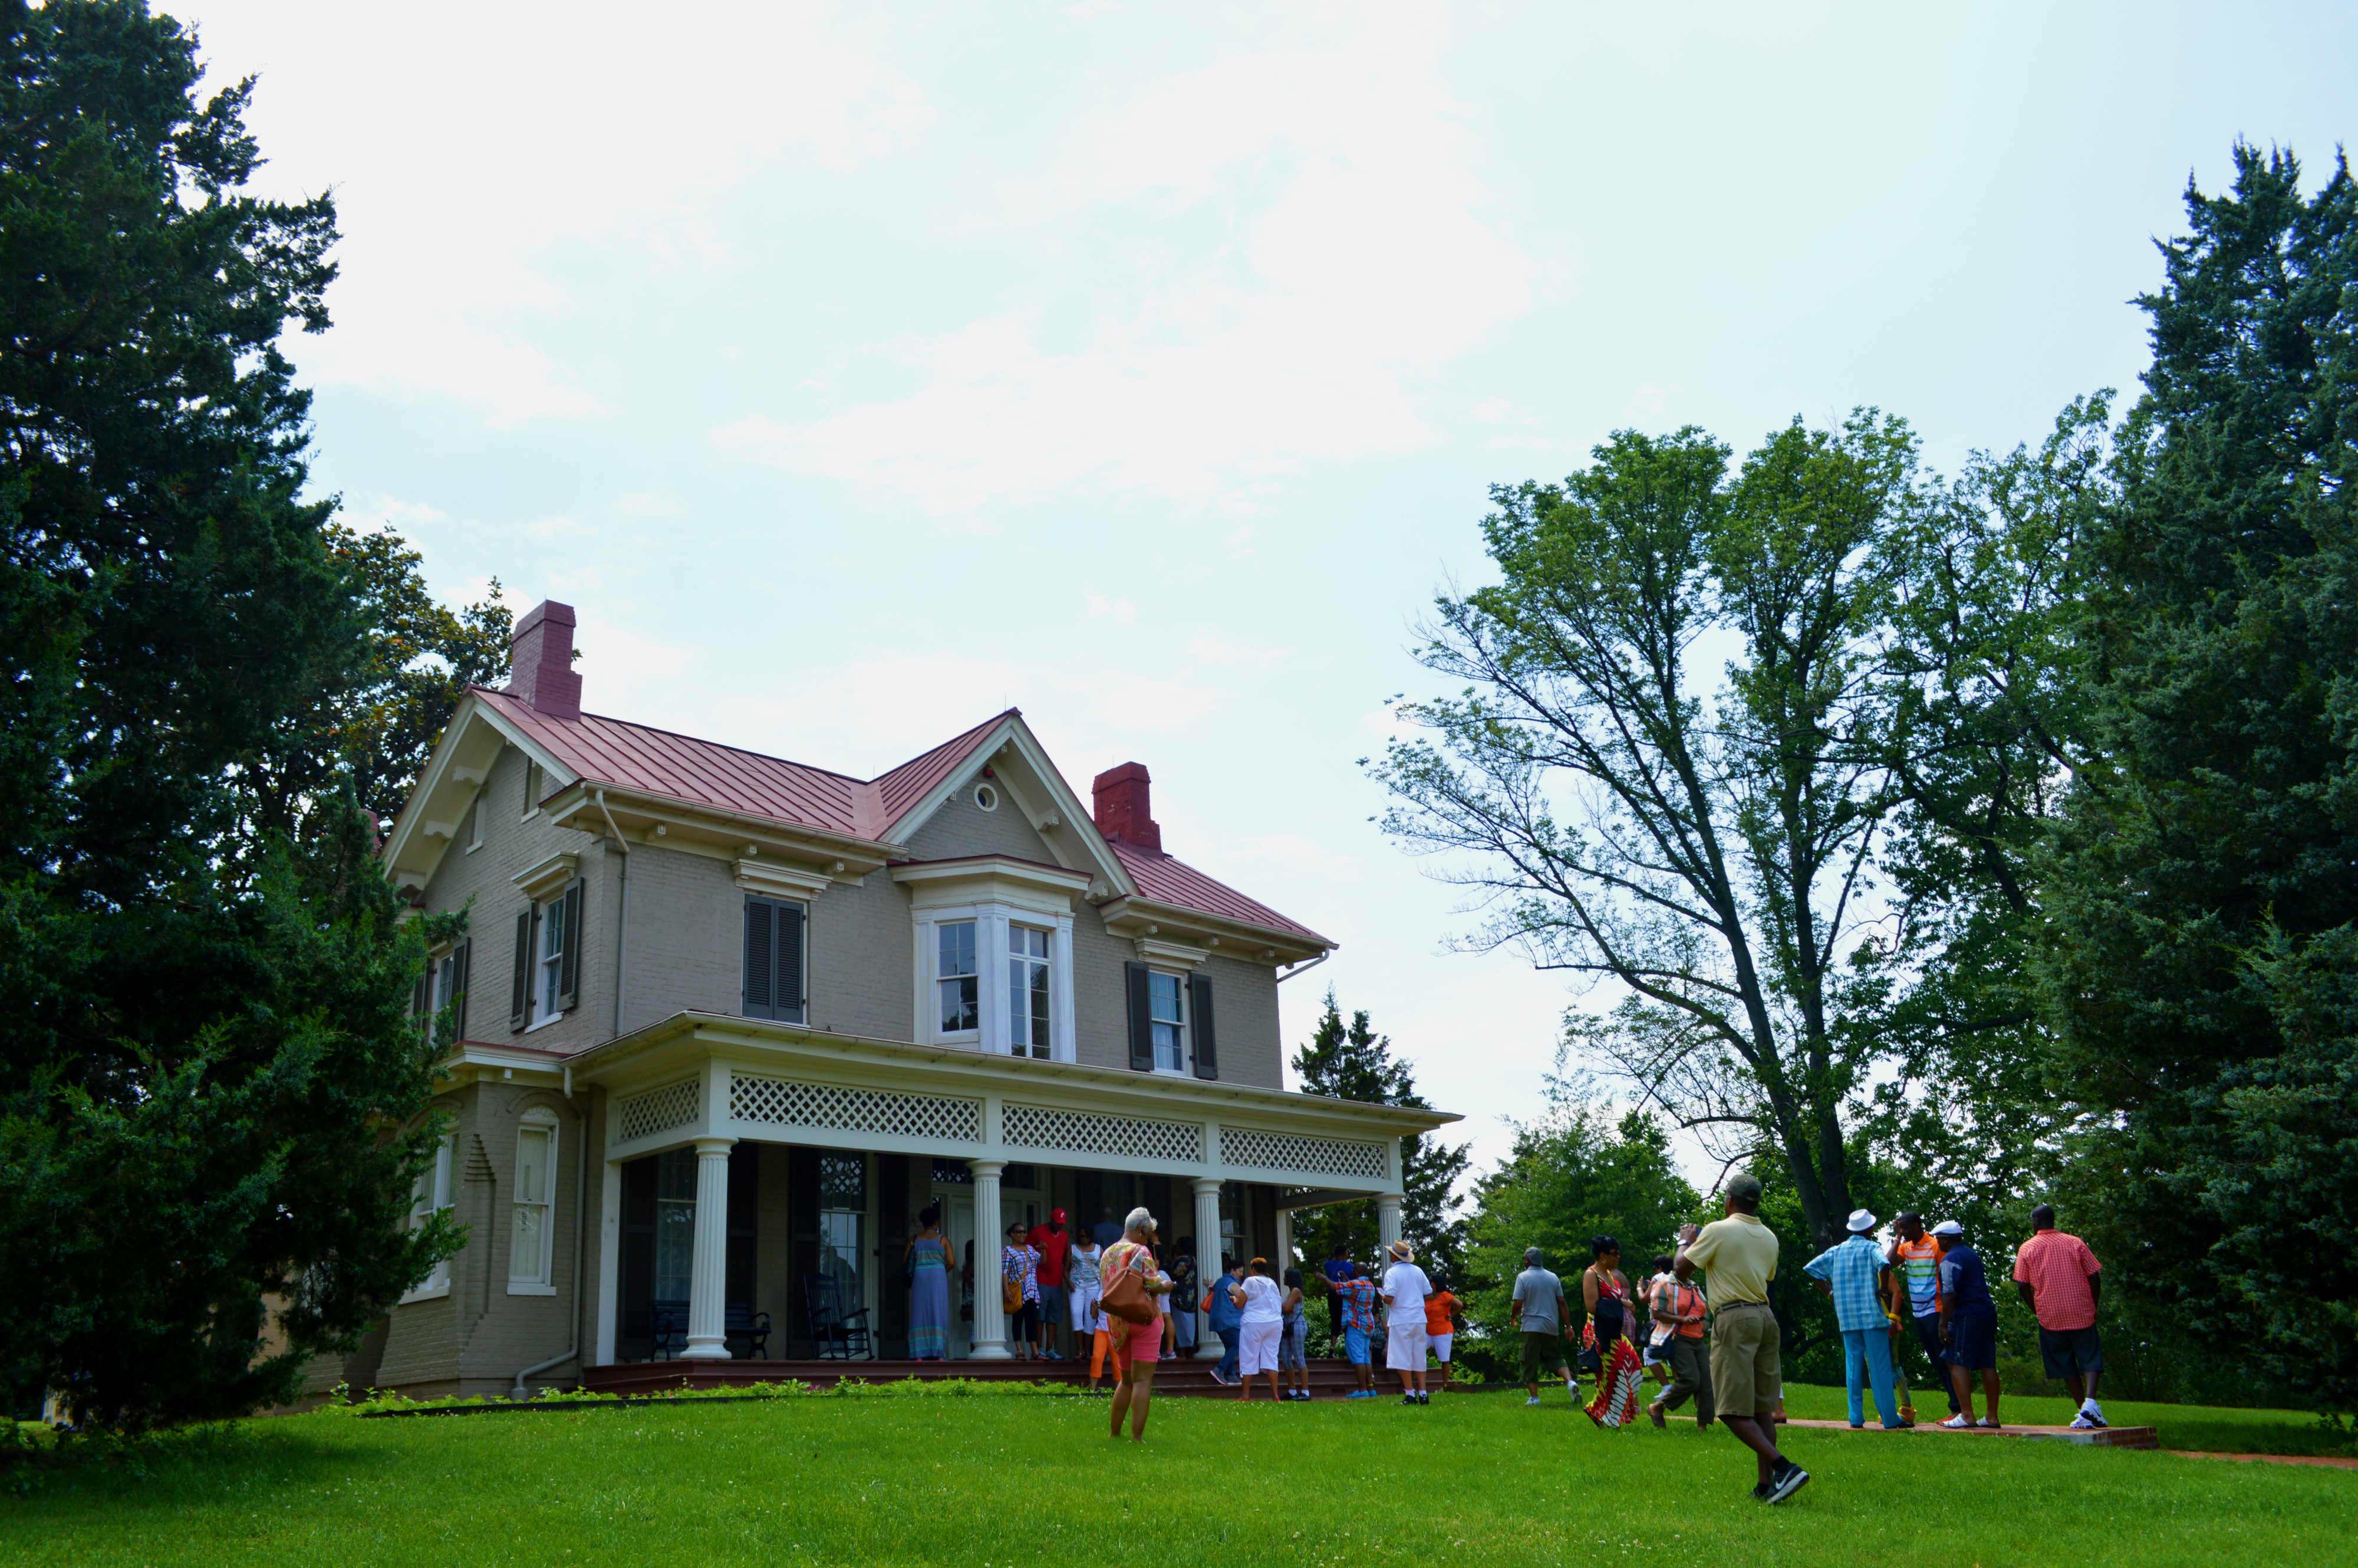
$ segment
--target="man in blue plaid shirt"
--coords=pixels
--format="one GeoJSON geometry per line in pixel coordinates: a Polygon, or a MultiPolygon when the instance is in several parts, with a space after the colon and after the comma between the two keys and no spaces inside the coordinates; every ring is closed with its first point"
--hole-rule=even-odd
{"type": "Polygon", "coordinates": [[[1900,1420],[1894,1396],[1895,1376],[1890,1342],[1898,1326],[1886,1315],[1881,1275],[1888,1264],[1884,1251],[1872,1238],[1879,1222],[1875,1215],[1863,1209],[1850,1214],[1847,1238],[1808,1262],[1804,1271],[1833,1302],[1844,1347],[1850,1425],[1864,1428],[1862,1382],[1871,1381],[1881,1424],[1887,1431],[1915,1424],[1900,1420]]]}

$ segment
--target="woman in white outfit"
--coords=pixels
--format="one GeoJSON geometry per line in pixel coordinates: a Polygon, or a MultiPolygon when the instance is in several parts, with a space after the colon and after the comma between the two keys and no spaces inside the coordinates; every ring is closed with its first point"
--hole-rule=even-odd
{"type": "Polygon", "coordinates": [[[1252,1375],[1259,1371],[1267,1375],[1273,1402],[1282,1400],[1278,1382],[1279,1342],[1282,1321],[1282,1292],[1265,1259],[1255,1258],[1244,1281],[1230,1287],[1232,1303],[1241,1309],[1238,1327],[1240,1338],[1238,1368],[1239,1399],[1249,1403],[1252,1375]]]}
{"type": "Polygon", "coordinates": [[[1100,1249],[1087,1230],[1076,1235],[1068,1256],[1066,1277],[1070,1314],[1070,1325],[1074,1333],[1076,1360],[1086,1356],[1091,1359],[1089,1391],[1096,1394],[1109,1353],[1101,1309],[1100,1249]]]}

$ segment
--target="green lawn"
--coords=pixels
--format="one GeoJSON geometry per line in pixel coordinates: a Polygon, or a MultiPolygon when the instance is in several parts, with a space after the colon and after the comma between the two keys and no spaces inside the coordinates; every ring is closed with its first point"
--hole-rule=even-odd
{"type": "MultiPolygon", "coordinates": [[[[2358,1473],[2007,1441],[1791,1432],[1787,1445],[1815,1479],[1792,1503],[1772,1510],[1751,1502],[1749,1456],[1720,1432],[1598,1432],[1557,1392],[1538,1411],[1516,1394],[1458,1395],[1422,1410],[1371,1401],[1291,1407],[1176,1399],[1158,1404],[1145,1446],[1107,1441],[1103,1403],[1043,1396],[796,1398],[761,1402],[387,1420],[322,1414],[248,1422],[146,1444],[136,1462],[49,1470],[30,1494],[0,1495],[0,1560],[30,1564],[321,1563],[444,1567],[487,1563],[1033,1564],[1447,1564],[1693,1561],[1695,1549],[1751,1563],[2156,1564],[2254,1558],[2318,1564],[2350,1561],[2358,1473]]],[[[2299,1426],[2302,1417],[2206,1411],[2222,1433],[2299,1426]]],[[[1838,1391],[1793,1390],[1794,1414],[1813,1415],[1838,1391]]]]}

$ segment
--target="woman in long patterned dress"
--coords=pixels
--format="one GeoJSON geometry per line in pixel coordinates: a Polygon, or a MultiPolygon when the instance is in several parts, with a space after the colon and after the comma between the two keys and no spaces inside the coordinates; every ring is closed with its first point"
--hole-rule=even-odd
{"type": "Polygon", "coordinates": [[[1618,1268],[1619,1248],[1616,1238],[1601,1235],[1592,1238],[1593,1262],[1583,1273],[1584,1297],[1591,1318],[1585,1331],[1598,1358],[1598,1392],[1585,1411],[1596,1424],[1611,1430],[1635,1422],[1644,1377],[1640,1358],[1629,1337],[1631,1292],[1618,1268]]]}
{"type": "Polygon", "coordinates": [[[904,1265],[910,1279],[909,1354],[913,1359],[940,1361],[946,1357],[949,1311],[948,1288],[951,1251],[940,1230],[940,1206],[931,1204],[919,1214],[921,1230],[904,1245],[904,1265]]]}
{"type": "MultiPolygon", "coordinates": [[[[1119,1440],[1126,1411],[1130,1417],[1132,1442],[1142,1441],[1151,1399],[1152,1379],[1161,1352],[1165,1316],[1159,1314],[1142,1325],[1111,1314],[1107,1316],[1109,1342],[1115,1357],[1118,1384],[1111,1403],[1110,1436],[1119,1440]]],[[[1156,1265],[1151,1249],[1158,1225],[1149,1211],[1140,1206],[1128,1215],[1122,1238],[1104,1249],[1099,1260],[1100,1296],[1110,1294],[1117,1279],[1125,1272],[1139,1275],[1149,1298],[1167,1297],[1174,1287],[1156,1265]]]]}

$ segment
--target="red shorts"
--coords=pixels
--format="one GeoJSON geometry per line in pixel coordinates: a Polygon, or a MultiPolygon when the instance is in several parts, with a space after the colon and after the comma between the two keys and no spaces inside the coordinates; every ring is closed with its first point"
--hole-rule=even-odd
{"type": "Polygon", "coordinates": [[[1151,1364],[1160,1361],[1163,1319],[1159,1314],[1149,1325],[1130,1325],[1120,1319],[1109,1320],[1116,1325],[1111,1337],[1117,1369],[1126,1376],[1132,1359],[1141,1359],[1151,1364]]]}

